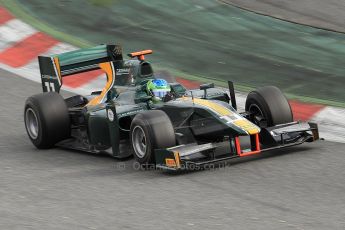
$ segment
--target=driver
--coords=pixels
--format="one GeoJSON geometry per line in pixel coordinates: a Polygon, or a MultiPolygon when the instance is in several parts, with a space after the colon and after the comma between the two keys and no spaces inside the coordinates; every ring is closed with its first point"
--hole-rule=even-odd
{"type": "Polygon", "coordinates": [[[147,90],[148,94],[152,96],[152,99],[154,103],[161,101],[165,102],[171,100],[172,100],[171,88],[167,81],[163,79],[152,79],[154,80],[149,80],[147,83],[147,90]]]}

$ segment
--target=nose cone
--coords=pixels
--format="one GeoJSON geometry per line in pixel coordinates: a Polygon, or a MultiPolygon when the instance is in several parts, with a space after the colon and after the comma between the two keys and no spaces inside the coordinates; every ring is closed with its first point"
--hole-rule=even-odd
{"type": "Polygon", "coordinates": [[[251,135],[256,134],[260,132],[260,128],[245,118],[243,117],[235,111],[230,109],[230,108],[219,102],[218,103],[214,101],[199,99],[195,99],[194,102],[199,105],[203,107],[205,107],[216,115],[223,121],[228,125],[231,127],[235,127],[235,128],[239,133],[239,135],[251,135]]]}

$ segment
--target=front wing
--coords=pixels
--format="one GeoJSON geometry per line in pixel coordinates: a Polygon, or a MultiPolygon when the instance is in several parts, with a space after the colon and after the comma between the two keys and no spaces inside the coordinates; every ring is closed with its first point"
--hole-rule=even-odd
{"type": "Polygon", "coordinates": [[[159,149],[155,150],[156,167],[158,168],[170,170],[184,170],[199,169],[206,165],[213,164],[236,158],[259,154],[266,151],[299,145],[305,142],[311,142],[319,139],[319,134],[317,124],[313,123],[292,122],[287,124],[278,125],[273,127],[263,128],[259,135],[257,134],[249,136],[249,146],[245,147],[241,145],[240,137],[229,138],[225,142],[217,143],[212,143],[198,144],[194,143],[190,144],[177,146],[166,149],[159,149]]]}

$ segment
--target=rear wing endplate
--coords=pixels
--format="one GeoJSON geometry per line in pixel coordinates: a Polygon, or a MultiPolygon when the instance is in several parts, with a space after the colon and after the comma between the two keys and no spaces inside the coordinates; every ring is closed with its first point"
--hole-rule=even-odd
{"type": "Polygon", "coordinates": [[[122,54],[122,50],[121,46],[117,45],[101,45],[99,46],[93,47],[69,52],[49,57],[43,56],[39,56],[38,58],[41,76],[42,86],[43,92],[47,92],[52,91],[59,92],[61,87],[63,84],[63,77],[75,74],[98,69],[103,69],[100,64],[105,63],[110,63],[116,68],[122,64],[123,59],[122,54]]]}

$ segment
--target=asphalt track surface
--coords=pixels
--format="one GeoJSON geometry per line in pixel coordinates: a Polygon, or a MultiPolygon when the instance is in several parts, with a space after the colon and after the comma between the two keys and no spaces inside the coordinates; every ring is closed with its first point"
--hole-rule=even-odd
{"type": "Polygon", "coordinates": [[[344,229],[345,225],[344,167],[345,159],[343,150],[345,145],[322,141],[286,150],[276,151],[259,156],[232,161],[229,166],[202,171],[177,174],[172,174],[154,170],[146,171],[135,169],[133,159],[119,161],[104,155],[94,155],[60,149],[38,150],[33,147],[26,134],[23,121],[23,106],[27,97],[40,91],[40,85],[4,71],[0,69],[0,100],[1,104],[0,119],[0,229],[225,229],[344,229]]]}
{"type": "Polygon", "coordinates": [[[345,8],[345,1],[341,0],[268,0],[219,0],[225,2],[264,14],[290,21],[323,28],[338,31],[345,32],[345,16],[344,12],[345,8]]]}

